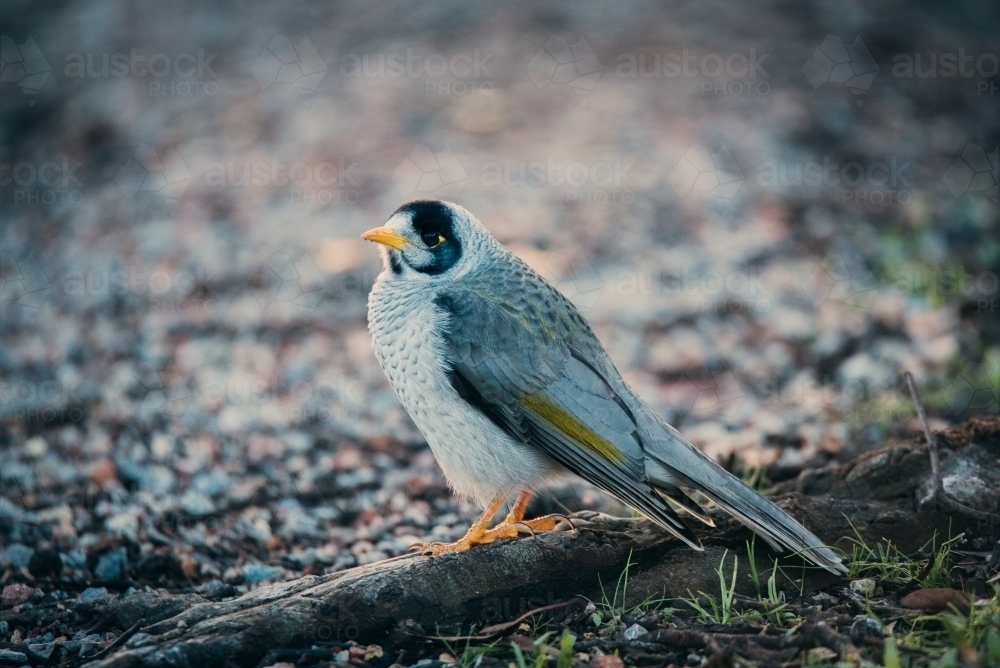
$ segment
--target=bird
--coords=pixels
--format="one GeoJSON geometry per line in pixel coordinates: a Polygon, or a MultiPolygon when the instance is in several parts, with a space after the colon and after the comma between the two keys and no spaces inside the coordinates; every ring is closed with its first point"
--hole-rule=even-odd
{"type": "Polygon", "coordinates": [[[436,200],[418,200],[405,204],[392,213],[384,225],[365,232],[361,238],[378,244],[383,267],[368,297],[368,318],[374,353],[398,399],[428,443],[454,493],[485,508],[466,534],[456,542],[417,543],[415,549],[430,556],[459,552],[505,538],[559,529],[566,518],[558,514],[524,520],[532,495],[572,472],[641,513],[694,550],[704,549],[689,522],[715,526],[698,493],[756,532],[778,553],[785,548],[832,573],[847,572],[839,556],[789,514],[753,490],[698,449],[643,402],[622,377],[585,318],[567,298],[498,241],[474,215],[458,204],[436,200]],[[513,499],[508,514],[494,527],[490,522],[508,500],[513,499]]]}

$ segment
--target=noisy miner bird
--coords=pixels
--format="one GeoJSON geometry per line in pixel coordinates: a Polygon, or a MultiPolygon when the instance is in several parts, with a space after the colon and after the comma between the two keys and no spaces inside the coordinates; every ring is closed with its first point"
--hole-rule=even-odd
{"type": "Polygon", "coordinates": [[[544,531],[555,529],[564,517],[553,515],[523,520],[532,493],[571,471],[642,513],[694,549],[701,550],[699,540],[678,515],[683,514],[712,526],[712,518],[690,497],[698,491],[763,537],[776,550],[788,548],[831,572],[847,572],[836,554],[791,516],[734,477],[692,445],[641,401],[620,375],[586,320],[564,296],[502,245],[464,207],[441,201],[414,201],[397,209],[384,226],[366,232],[361,238],[378,243],[384,266],[369,296],[369,327],[376,355],[400,401],[429,444],[453,490],[485,507],[483,514],[457,543],[424,543],[415,547],[431,555],[462,551],[476,545],[518,535],[519,530],[544,531]],[[507,498],[517,497],[505,519],[492,529],[488,525],[507,498]]]}

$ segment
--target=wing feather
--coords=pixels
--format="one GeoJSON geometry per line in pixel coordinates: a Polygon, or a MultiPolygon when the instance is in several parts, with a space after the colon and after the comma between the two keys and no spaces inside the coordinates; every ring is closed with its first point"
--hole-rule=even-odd
{"type": "Polygon", "coordinates": [[[587,324],[565,299],[524,266],[503,284],[470,283],[440,295],[436,303],[449,315],[446,337],[452,383],[459,395],[517,440],[534,445],[568,469],[640,511],[696,549],[701,549],[698,539],[678,517],[673,508],[646,481],[643,452],[634,417],[623,400],[581,351],[572,347],[576,340],[583,351],[597,341],[587,324]],[[509,295],[515,303],[505,303],[509,295]]]}

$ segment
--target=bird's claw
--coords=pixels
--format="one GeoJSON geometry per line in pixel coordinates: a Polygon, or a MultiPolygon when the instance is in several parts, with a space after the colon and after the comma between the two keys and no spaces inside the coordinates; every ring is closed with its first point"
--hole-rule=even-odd
{"type": "Polygon", "coordinates": [[[528,523],[523,521],[515,522],[508,525],[515,528],[519,527],[523,527],[530,533],[532,538],[536,538],[536,532],[528,523]]]}
{"type": "Polygon", "coordinates": [[[438,556],[444,554],[461,552],[469,549],[473,543],[466,540],[460,540],[453,543],[436,542],[416,543],[408,548],[408,551],[413,551],[421,555],[428,556],[438,556]]]}
{"type": "Polygon", "coordinates": [[[557,530],[561,523],[566,523],[570,529],[576,530],[576,528],[572,521],[565,515],[554,513],[530,520],[518,522],[517,524],[525,526],[531,529],[533,533],[537,531],[541,532],[557,530]]]}

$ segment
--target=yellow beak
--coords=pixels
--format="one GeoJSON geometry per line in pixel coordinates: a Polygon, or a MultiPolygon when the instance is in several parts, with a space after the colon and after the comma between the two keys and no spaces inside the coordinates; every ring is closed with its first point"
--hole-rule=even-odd
{"type": "Polygon", "coordinates": [[[405,246],[411,242],[389,227],[379,227],[368,231],[361,235],[362,239],[378,243],[389,246],[398,250],[402,250],[405,246]]]}

